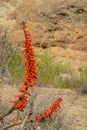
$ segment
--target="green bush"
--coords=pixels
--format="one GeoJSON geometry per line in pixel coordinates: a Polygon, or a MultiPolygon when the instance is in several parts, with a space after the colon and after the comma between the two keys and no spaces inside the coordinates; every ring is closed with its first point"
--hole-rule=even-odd
{"type": "Polygon", "coordinates": [[[9,73],[11,76],[11,80],[17,81],[21,81],[23,77],[23,70],[24,72],[23,63],[22,56],[20,56],[18,51],[17,48],[18,47],[13,47],[11,43],[8,42],[8,34],[5,30],[5,34],[4,32],[3,34],[0,38],[0,68],[5,70],[5,73],[9,72],[9,73]]]}
{"type": "Polygon", "coordinates": [[[6,70],[7,68],[7,63],[8,59],[10,56],[13,50],[11,45],[9,44],[8,39],[8,34],[6,32],[4,33],[3,34],[0,38],[0,67],[6,70]]]}
{"type": "Polygon", "coordinates": [[[50,84],[48,83],[52,83],[54,76],[55,75],[59,75],[61,70],[60,65],[56,66],[56,64],[54,64],[54,60],[53,56],[50,56],[46,53],[42,54],[44,55],[39,55],[36,60],[37,62],[37,66],[38,76],[38,80],[43,83],[50,84]]]}
{"type": "Polygon", "coordinates": [[[23,61],[21,56],[14,52],[13,52],[11,56],[10,57],[9,61],[8,62],[8,68],[13,80],[16,81],[21,81],[23,78],[24,72],[23,61]]]}
{"type": "Polygon", "coordinates": [[[77,87],[79,84],[79,80],[76,76],[75,78],[73,67],[72,69],[72,64],[69,62],[60,60],[56,60],[55,56],[53,56],[46,51],[47,52],[45,52],[41,55],[37,55],[36,58],[37,63],[38,79],[38,83],[40,83],[47,86],[60,87],[68,88],[71,87],[71,88],[73,87],[77,87]],[[68,75],[69,75],[69,79],[67,75],[67,77],[65,77],[64,81],[62,77],[59,76],[63,74],[68,75]]]}

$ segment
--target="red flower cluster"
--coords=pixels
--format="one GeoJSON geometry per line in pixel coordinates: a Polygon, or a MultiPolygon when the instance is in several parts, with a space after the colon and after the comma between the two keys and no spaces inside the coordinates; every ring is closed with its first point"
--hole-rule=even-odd
{"type": "MultiPolygon", "coordinates": [[[[26,23],[24,22],[22,22],[23,27],[22,28],[24,32],[25,36],[25,40],[23,42],[22,51],[23,51],[24,67],[25,73],[23,85],[20,87],[19,92],[20,92],[22,93],[15,96],[18,98],[19,98],[19,100],[16,105],[15,108],[21,111],[23,111],[24,108],[26,108],[28,97],[29,96],[30,96],[31,95],[29,91],[27,90],[29,89],[33,90],[34,89],[34,85],[36,84],[37,73],[36,75],[36,66],[34,56],[34,51],[32,47],[32,41],[30,35],[30,34],[27,29],[26,23]],[[28,96],[26,96],[27,94],[28,96]]],[[[11,100],[12,103],[14,103],[17,101],[11,100]]]]}
{"type": "Polygon", "coordinates": [[[33,87],[36,83],[37,74],[36,73],[36,67],[34,57],[34,51],[32,47],[32,40],[31,40],[29,32],[27,30],[26,23],[24,22],[22,22],[23,26],[22,28],[23,28],[25,35],[26,40],[23,41],[23,47],[22,47],[24,54],[24,61],[25,61],[24,65],[25,67],[24,66],[25,70],[24,84],[27,85],[28,85],[28,87],[32,89],[33,87]],[[29,86],[28,84],[29,82],[29,86]]]}
{"type": "MultiPolygon", "coordinates": [[[[40,114],[36,114],[35,118],[36,116],[35,123],[38,124],[38,122],[43,120],[45,120],[43,119],[48,120],[48,118],[52,118],[52,116],[56,114],[58,111],[60,107],[63,100],[61,99],[63,98],[58,98],[49,108],[42,113],[40,114]]],[[[32,116],[31,122],[35,121],[34,120],[34,117],[32,116]]]]}

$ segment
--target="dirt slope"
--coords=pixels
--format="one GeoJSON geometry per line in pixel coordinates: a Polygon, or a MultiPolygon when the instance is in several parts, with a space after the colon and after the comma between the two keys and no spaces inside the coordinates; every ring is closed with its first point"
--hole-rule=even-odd
{"type": "MultiPolygon", "coordinates": [[[[56,117],[57,118],[53,118],[52,122],[49,122],[49,129],[46,123],[44,124],[44,128],[43,130],[74,130],[87,130],[87,100],[87,95],[81,95],[78,93],[74,91],[68,89],[52,88],[36,88],[36,92],[35,94],[36,96],[34,100],[34,111],[40,112],[49,107],[56,98],[61,97],[63,98],[63,103],[59,112],[56,117]],[[51,128],[54,126],[55,126],[54,129],[51,128]],[[58,126],[58,129],[57,128],[58,126]]],[[[1,93],[2,97],[2,99],[6,105],[8,100],[12,99],[13,95],[13,94],[17,93],[17,88],[9,85],[7,85],[6,84],[1,87],[0,86],[0,91],[3,91],[3,93],[1,93]],[[8,96],[7,94],[8,92],[8,96]]],[[[40,129],[42,129],[41,127],[40,129]]]]}
{"type": "Polygon", "coordinates": [[[24,0],[18,0],[20,1],[14,0],[9,1],[7,0],[3,0],[1,5],[0,6],[0,18],[1,16],[0,25],[1,31],[3,31],[6,29],[8,30],[9,34],[9,39],[11,43],[15,43],[15,44],[21,41],[22,37],[22,34],[20,28],[20,24],[22,20],[23,20],[27,21],[29,26],[33,41],[33,43],[37,46],[41,46],[44,48],[45,48],[50,45],[53,46],[59,46],[65,48],[70,48],[72,51],[72,49],[77,50],[87,51],[87,1],[85,0],[68,0],[70,1],[64,0],[46,0],[42,1],[38,0],[28,0],[30,1],[24,0]]]}

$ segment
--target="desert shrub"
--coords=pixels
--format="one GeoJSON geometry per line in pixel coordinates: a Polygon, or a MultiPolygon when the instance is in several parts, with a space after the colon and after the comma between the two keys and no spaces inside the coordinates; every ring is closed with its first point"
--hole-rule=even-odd
{"type": "Polygon", "coordinates": [[[20,81],[23,77],[23,62],[22,58],[19,54],[17,48],[12,46],[11,43],[8,42],[8,33],[6,32],[4,33],[3,34],[0,39],[0,66],[1,70],[3,70],[7,73],[8,72],[11,76],[10,75],[11,79],[11,80],[16,81],[20,81]]]}
{"type": "Polygon", "coordinates": [[[0,67],[5,68],[3,69],[7,69],[7,63],[8,59],[10,56],[13,50],[11,46],[8,41],[8,36],[7,32],[6,32],[2,34],[0,38],[0,67]]]}
{"type": "Polygon", "coordinates": [[[37,61],[37,69],[39,78],[38,76],[38,78],[39,82],[46,83],[44,84],[49,84],[50,83],[51,84],[53,80],[53,76],[55,78],[54,76],[59,75],[61,70],[60,62],[58,65],[54,64],[54,60],[53,56],[51,56],[46,53],[42,54],[44,55],[39,55],[37,61]]]}
{"type": "Polygon", "coordinates": [[[23,61],[20,55],[14,52],[13,52],[11,56],[10,57],[9,61],[8,62],[8,68],[13,80],[16,81],[21,81],[23,77],[24,72],[23,65],[23,61]]]}
{"type": "Polygon", "coordinates": [[[75,72],[72,66],[71,62],[56,60],[55,56],[53,56],[46,51],[46,53],[45,51],[42,55],[38,55],[37,58],[37,63],[38,79],[38,83],[45,84],[47,86],[60,87],[69,88],[73,88],[78,86],[79,84],[79,78],[76,77],[74,73],[75,72]]]}

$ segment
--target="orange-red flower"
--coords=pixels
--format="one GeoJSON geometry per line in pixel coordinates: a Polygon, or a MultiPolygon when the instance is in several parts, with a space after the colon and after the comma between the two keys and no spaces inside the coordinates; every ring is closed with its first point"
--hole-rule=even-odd
{"type": "Polygon", "coordinates": [[[56,114],[58,111],[60,107],[63,100],[61,99],[63,98],[57,98],[59,99],[55,99],[57,100],[47,109],[43,112],[39,114],[37,114],[36,113],[35,118],[34,120],[34,116],[32,116],[30,121],[37,122],[41,121],[45,119],[46,120],[48,120],[48,118],[52,118],[52,116],[56,114]]]}
{"type": "MultiPolygon", "coordinates": [[[[32,42],[30,34],[28,30],[27,29],[26,23],[24,22],[22,22],[22,26],[23,24],[22,28],[24,32],[25,36],[25,40],[21,43],[23,43],[22,49],[23,53],[24,67],[24,73],[25,71],[23,84],[24,85],[20,86],[19,91],[20,92],[22,93],[14,96],[20,99],[19,100],[15,107],[17,109],[21,111],[23,111],[24,108],[26,108],[28,97],[24,96],[26,95],[30,96],[31,95],[29,91],[27,90],[29,89],[33,90],[34,89],[34,85],[36,84],[37,73],[36,72],[36,66],[34,56],[34,49],[32,47],[32,42]]],[[[14,101],[10,100],[12,101],[10,102],[16,102],[14,101]]]]}

